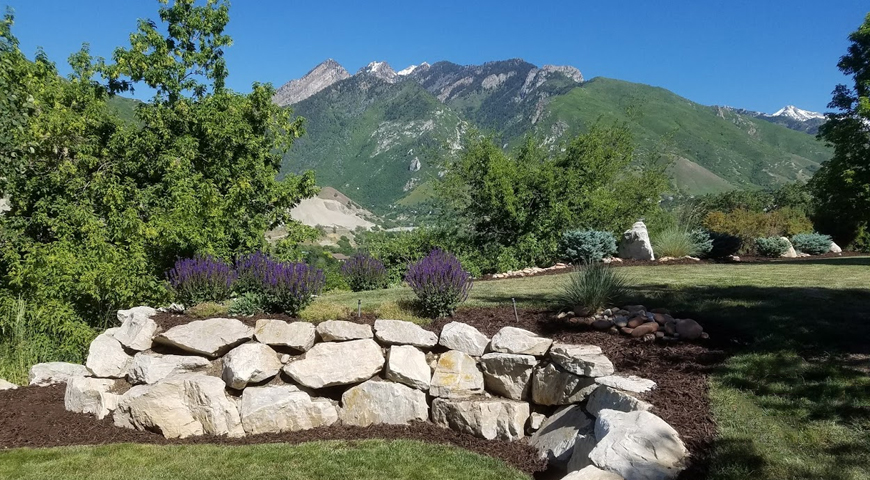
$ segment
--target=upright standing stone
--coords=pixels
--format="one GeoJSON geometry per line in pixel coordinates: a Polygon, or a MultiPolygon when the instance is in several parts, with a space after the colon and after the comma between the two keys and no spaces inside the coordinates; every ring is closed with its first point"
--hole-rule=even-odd
{"type": "Polygon", "coordinates": [[[415,388],[425,391],[429,389],[432,375],[432,372],[429,366],[424,353],[415,347],[408,345],[395,345],[390,347],[388,355],[385,377],[390,380],[415,388]]]}
{"type": "Polygon", "coordinates": [[[798,256],[796,251],[789,239],[786,237],[781,237],[779,238],[788,244],[788,249],[780,256],[783,258],[795,258],[798,256]]]}
{"type": "Polygon", "coordinates": [[[654,254],[646,225],[641,221],[637,221],[629,230],[625,231],[618,247],[618,256],[623,259],[644,260],[651,261],[655,260],[654,254]]]}

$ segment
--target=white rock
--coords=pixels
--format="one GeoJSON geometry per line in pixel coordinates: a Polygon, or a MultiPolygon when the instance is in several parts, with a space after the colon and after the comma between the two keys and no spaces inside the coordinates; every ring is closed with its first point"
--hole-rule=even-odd
{"type": "Polygon", "coordinates": [[[127,310],[119,310],[117,313],[117,319],[121,322],[121,326],[114,336],[120,343],[131,350],[142,351],[152,348],[153,339],[158,329],[158,325],[151,317],[157,313],[155,309],[145,306],[140,306],[127,310]]]}
{"type": "Polygon", "coordinates": [[[380,319],[375,321],[374,327],[375,337],[383,343],[390,345],[394,344],[407,345],[411,345],[422,348],[430,348],[434,346],[438,343],[438,337],[436,334],[410,322],[398,320],[386,320],[380,319]]]}
{"type": "Polygon", "coordinates": [[[267,386],[247,388],[243,391],[240,411],[242,424],[247,434],[275,433],[304,430],[319,427],[333,425],[338,419],[338,412],[334,405],[327,399],[310,397],[307,393],[300,391],[297,387],[289,385],[269,385],[267,386]]]}
{"type": "Polygon", "coordinates": [[[656,387],[656,383],[651,380],[632,375],[627,376],[617,375],[612,375],[595,378],[596,383],[629,392],[638,393],[644,393],[650,391],[656,387]]]}
{"type": "Polygon", "coordinates": [[[308,350],[314,345],[316,338],[316,328],[313,324],[306,322],[286,322],[281,320],[267,319],[259,319],[256,324],[254,336],[258,342],[272,346],[286,346],[303,352],[308,350]]]}
{"type": "Polygon", "coordinates": [[[833,242],[831,242],[831,247],[829,251],[832,253],[843,253],[843,250],[840,246],[833,242]]]}
{"type": "Polygon", "coordinates": [[[34,386],[47,386],[62,383],[67,383],[70,378],[87,376],[91,374],[84,365],[75,364],[63,362],[49,362],[34,365],[29,372],[29,385],[34,386]]]}
{"type": "Polygon", "coordinates": [[[539,336],[530,331],[514,327],[504,327],[492,337],[490,349],[494,352],[540,356],[544,356],[552,344],[552,340],[545,338],[539,336]]]}
{"type": "Polygon", "coordinates": [[[529,443],[539,451],[540,458],[545,459],[553,465],[563,467],[567,465],[573,453],[575,442],[579,435],[587,435],[592,434],[594,427],[594,420],[587,415],[579,405],[565,406],[558,410],[543,423],[540,428],[530,437],[529,443]]]}
{"type": "Polygon", "coordinates": [[[375,380],[370,380],[346,390],[342,396],[340,418],[344,424],[364,427],[374,424],[407,424],[413,421],[426,421],[429,417],[429,409],[424,392],[397,383],[375,380]]]}
{"type": "Polygon", "coordinates": [[[115,382],[114,380],[85,377],[74,377],[69,380],[65,391],[64,404],[66,410],[71,412],[91,414],[95,415],[98,419],[102,419],[109,415],[116,407],[121,396],[110,392],[115,382]]]}
{"type": "Polygon", "coordinates": [[[527,400],[531,387],[531,378],[534,368],[537,364],[536,357],[529,355],[521,355],[498,353],[488,353],[482,357],[480,362],[484,376],[485,386],[487,390],[502,396],[515,400],[527,400]]]}
{"type": "Polygon", "coordinates": [[[544,414],[534,412],[530,414],[529,421],[529,430],[533,432],[541,428],[542,425],[547,418],[544,414]]]}
{"type": "Polygon", "coordinates": [[[132,400],[149,392],[152,385],[136,385],[119,397],[116,408],[113,413],[113,422],[116,427],[131,429],[139,429],[133,420],[131,411],[129,407],[132,400]]]}
{"type": "Polygon", "coordinates": [[[94,376],[104,378],[125,378],[133,358],[127,353],[121,343],[114,338],[113,334],[117,332],[117,329],[109,329],[91,342],[89,349],[89,353],[85,365],[94,376]]]}
{"type": "Polygon", "coordinates": [[[373,334],[371,326],[366,324],[362,324],[346,321],[330,320],[319,323],[316,328],[316,332],[320,335],[321,339],[326,342],[335,341],[342,341],[373,338],[373,334]]]}
{"type": "Polygon", "coordinates": [[[247,326],[239,320],[223,318],[213,318],[204,320],[194,321],[184,325],[179,325],[159,334],[154,338],[155,342],[181,349],[181,350],[214,358],[222,355],[234,347],[251,339],[254,333],[254,329],[247,326]]]}
{"type": "Polygon", "coordinates": [[[407,345],[395,345],[390,347],[386,366],[385,377],[390,380],[404,384],[424,391],[429,389],[432,373],[424,353],[415,347],[407,345]]]}
{"type": "Polygon", "coordinates": [[[599,385],[589,396],[586,409],[588,413],[597,417],[602,410],[615,410],[623,412],[628,412],[642,410],[649,410],[652,406],[648,403],[638,399],[627,393],[604,385],[599,385]]]}
{"type": "Polygon", "coordinates": [[[478,437],[490,440],[498,439],[503,440],[516,440],[524,437],[524,428],[529,416],[529,407],[528,403],[495,398],[467,398],[455,399],[435,398],[432,403],[432,418],[435,423],[458,431],[472,434],[478,437]]]}
{"type": "Polygon", "coordinates": [[[602,353],[600,347],[592,345],[578,345],[555,343],[550,351],[550,356],[553,362],[570,372],[580,375],[591,377],[595,377],[608,376],[613,374],[615,370],[613,365],[609,359],[602,353]]]}
{"type": "Polygon", "coordinates": [[[784,241],[788,244],[788,248],[785,253],[784,253],[780,256],[783,258],[796,258],[798,255],[796,251],[790,241],[787,237],[780,237],[780,239],[784,241]]]}
{"type": "Polygon", "coordinates": [[[629,230],[625,231],[618,247],[618,257],[624,259],[643,260],[654,261],[655,258],[646,225],[641,221],[637,221],[629,230]]]}
{"type": "Polygon", "coordinates": [[[484,382],[483,375],[473,358],[462,352],[451,350],[441,355],[438,362],[432,378],[429,391],[430,395],[437,397],[459,397],[482,393],[484,388],[484,382]]]}
{"type": "Polygon", "coordinates": [[[566,476],[561,479],[563,480],[625,480],[620,475],[597,468],[593,465],[590,465],[580,470],[571,472],[566,476]]]}
{"type": "Polygon", "coordinates": [[[343,342],[329,342],[316,344],[313,348],[306,353],[303,359],[292,361],[284,366],[284,371],[294,380],[304,386],[315,389],[332,386],[358,383],[368,379],[380,372],[384,364],[384,358],[381,348],[375,341],[368,339],[343,342]]]}
{"type": "Polygon", "coordinates": [[[597,444],[588,456],[597,467],[633,480],[662,480],[676,478],[685,467],[685,462],[688,452],[676,431],[660,418],[646,411],[638,411],[626,413],[612,410],[601,410],[595,425],[595,435],[597,444]]]}
{"type": "Polygon", "coordinates": [[[134,384],[154,384],[171,375],[196,372],[208,368],[211,363],[208,359],[198,356],[164,355],[152,352],[141,352],[134,355],[128,374],[128,380],[134,384]]]}
{"type": "Polygon", "coordinates": [[[18,385],[12,383],[4,379],[0,378],[0,391],[10,390],[14,390],[18,388],[18,385]]]}
{"type": "Polygon", "coordinates": [[[265,344],[252,342],[240,345],[226,354],[223,358],[222,378],[229,387],[235,389],[243,389],[250,383],[259,383],[274,377],[281,369],[283,365],[280,361],[277,354],[272,348],[265,344]]]}
{"type": "Polygon", "coordinates": [[[477,329],[469,325],[458,322],[451,322],[443,327],[438,343],[448,349],[460,351],[472,356],[479,356],[483,355],[489,343],[490,339],[484,335],[477,329]]]}
{"type": "Polygon", "coordinates": [[[531,393],[533,402],[540,405],[565,405],[580,402],[587,398],[597,386],[593,378],[580,376],[565,371],[550,363],[535,368],[533,373],[531,393]]]}

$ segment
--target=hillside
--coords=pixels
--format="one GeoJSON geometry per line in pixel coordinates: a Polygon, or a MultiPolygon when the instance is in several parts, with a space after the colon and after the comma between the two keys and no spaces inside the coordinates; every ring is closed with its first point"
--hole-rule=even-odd
{"type": "Polygon", "coordinates": [[[698,104],[661,88],[599,77],[587,82],[577,68],[562,66],[538,66],[516,59],[478,65],[463,66],[448,62],[416,65],[397,73],[385,62],[375,62],[344,79],[341,67],[331,60],[314,69],[304,80],[282,86],[282,98],[306,98],[291,105],[295,113],[305,118],[306,133],[284,158],[284,173],[316,169],[319,184],[333,186],[380,214],[399,206],[408,207],[430,196],[429,182],[440,173],[440,163],[458,152],[464,134],[475,129],[500,135],[507,149],[531,133],[553,146],[597,122],[625,122],[634,133],[641,151],[658,150],[673,160],[672,174],[675,191],[697,194],[740,188],[759,188],[809,178],[831,152],[807,132],[807,124],[786,116],[802,110],[784,110],[773,115],[698,104]],[[316,71],[326,71],[330,78],[317,79],[316,71]],[[793,120],[795,130],[778,124],[793,120]]]}

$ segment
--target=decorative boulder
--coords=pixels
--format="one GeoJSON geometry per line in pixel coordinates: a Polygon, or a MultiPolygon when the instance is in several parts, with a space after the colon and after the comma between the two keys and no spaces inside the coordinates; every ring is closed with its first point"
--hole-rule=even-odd
{"type": "Polygon", "coordinates": [[[623,237],[619,244],[618,251],[618,257],[625,259],[654,261],[655,257],[647,229],[646,225],[642,221],[638,221],[628,230],[624,232],[623,237]]]}
{"type": "Polygon", "coordinates": [[[304,430],[319,427],[333,425],[338,419],[338,413],[336,408],[330,400],[321,398],[313,398],[308,394],[291,385],[270,385],[266,386],[246,388],[242,395],[240,411],[241,421],[245,432],[250,435],[266,433],[275,433],[304,430]]]}
{"type": "Polygon", "coordinates": [[[590,460],[597,467],[629,479],[648,480],[663,480],[676,478],[684,468],[688,452],[676,431],[659,417],[646,411],[638,411],[626,413],[612,410],[601,410],[595,425],[595,435],[597,443],[589,455],[590,460]]]}
{"type": "Polygon", "coordinates": [[[437,397],[462,397],[482,393],[484,388],[484,378],[475,361],[472,357],[462,352],[451,350],[441,355],[439,359],[432,378],[429,391],[430,395],[437,397]]]}
{"type": "Polygon", "coordinates": [[[603,385],[599,385],[590,395],[588,399],[586,409],[589,414],[597,417],[602,410],[614,410],[624,412],[628,412],[644,410],[649,410],[652,406],[648,403],[638,399],[625,392],[603,385]]]}
{"type": "Polygon", "coordinates": [[[587,415],[579,404],[561,408],[546,420],[530,439],[529,444],[538,450],[542,459],[546,459],[551,465],[566,467],[573,453],[574,446],[578,436],[594,434],[594,420],[587,415]]]}
{"type": "Polygon", "coordinates": [[[681,319],[676,322],[676,332],[682,340],[698,340],[702,335],[703,329],[699,323],[691,319],[681,319]]]}
{"type": "Polygon", "coordinates": [[[533,402],[539,405],[566,405],[580,402],[587,398],[597,386],[593,378],[580,376],[565,371],[553,364],[548,363],[535,369],[532,378],[531,396],[533,402]]]}
{"type": "Polygon", "coordinates": [[[550,351],[550,356],[553,361],[561,367],[570,372],[580,375],[591,377],[609,376],[613,374],[615,369],[612,363],[602,352],[600,347],[592,345],[579,345],[563,344],[555,343],[550,351]]]}
{"type": "Polygon", "coordinates": [[[222,378],[229,387],[235,389],[243,389],[250,383],[259,383],[274,377],[281,369],[283,365],[280,361],[276,352],[267,345],[260,343],[246,343],[235,348],[226,354],[223,358],[222,378]]]}
{"type": "Polygon", "coordinates": [[[154,384],[171,375],[196,372],[208,368],[212,363],[204,357],[196,356],[164,355],[152,352],[141,352],[134,355],[128,374],[128,380],[134,384],[154,384]]]}
{"type": "Polygon", "coordinates": [[[376,380],[369,380],[346,391],[342,396],[342,407],[340,413],[340,418],[344,424],[364,427],[374,424],[407,424],[413,421],[426,421],[430,415],[425,393],[421,391],[401,384],[376,380]]]}
{"type": "Polygon", "coordinates": [[[315,345],[316,335],[316,328],[313,324],[306,322],[286,322],[281,320],[265,319],[259,319],[256,324],[254,335],[258,342],[272,346],[278,346],[289,347],[299,351],[307,351],[315,345]]]}
{"type": "Polygon", "coordinates": [[[112,336],[118,329],[114,328],[107,330],[91,342],[89,349],[89,353],[85,365],[94,376],[104,378],[124,378],[127,374],[132,358],[125,350],[121,343],[112,336]]]}
{"type": "Polygon", "coordinates": [[[158,325],[151,317],[157,313],[155,309],[145,306],[141,306],[126,310],[118,310],[117,317],[121,324],[121,328],[114,334],[114,338],[127,348],[136,351],[143,351],[152,348],[153,339],[158,329],[158,325]]]}
{"type": "Polygon", "coordinates": [[[330,320],[319,323],[316,328],[316,332],[324,342],[343,341],[374,338],[371,326],[366,324],[362,324],[346,321],[330,320]]]}
{"type": "Polygon", "coordinates": [[[47,386],[62,383],[67,383],[71,378],[88,376],[90,373],[87,368],[83,365],[61,362],[50,362],[33,365],[29,372],[29,386],[47,386]]]}
{"type": "Polygon", "coordinates": [[[521,355],[498,353],[488,353],[482,357],[480,363],[483,371],[485,386],[489,391],[514,400],[527,400],[531,387],[531,379],[534,368],[537,364],[536,357],[529,355],[521,355]]]}
{"type": "Polygon", "coordinates": [[[794,258],[799,257],[791,242],[787,237],[781,237],[779,238],[788,244],[788,249],[780,256],[783,258],[794,258]]]}
{"type": "Polygon", "coordinates": [[[490,340],[477,329],[469,325],[458,322],[451,322],[443,327],[440,338],[438,343],[446,348],[463,352],[469,355],[478,357],[483,355],[490,340]]]}
{"type": "Polygon", "coordinates": [[[184,351],[215,358],[222,355],[233,348],[251,339],[254,334],[254,329],[235,319],[218,318],[194,321],[184,325],[177,326],[157,335],[154,342],[178,348],[184,351]]]}
{"type": "Polygon", "coordinates": [[[547,352],[553,342],[549,339],[541,337],[530,331],[514,327],[504,327],[492,337],[490,349],[494,352],[513,354],[532,355],[538,357],[544,356],[547,352]]]}
{"type": "Polygon", "coordinates": [[[836,243],[832,242],[830,247],[829,252],[834,253],[842,253],[842,249],[836,243]]]}
{"type": "Polygon", "coordinates": [[[612,376],[596,377],[595,382],[600,385],[603,385],[629,392],[638,393],[645,393],[655,388],[657,384],[653,381],[632,375],[627,376],[617,375],[610,375],[612,376]]]}
{"type": "Polygon", "coordinates": [[[317,344],[305,354],[304,359],[292,361],[284,367],[284,372],[297,382],[306,387],[318,389],[326,387],[358,383],[368,379],[380,372],[384,364],[384,358],[381,348],[375,341],[367,339],[342,342],[329,342],[317,344]]]}
{"type": "Polygon", "coordinates": [[[561,479],[564,480],[625,480],[621,476],[614,473],[599,469],[593,465],[589,465],[579,470],[573,471],[561,479]]]}
{"type": "Polygon", "coordinates": [[[0,378],[0,391],[10,390],[14,390],[18,388],[18,385],[12,383],[4,379],[0,378]]]}
{"type": "Polygon", "coordinates": [[[438,343],[438,337],[436,334],[410,322],[397,320],[382,320],[380,319],[375,321],[374,328],[375,336],[380,342],[390,345],[396,344],[403,345],[411,345],[422,348],[430,348],[434,346],[438,343]]]}
{"type": "Polygon", "coordinates": [[[93,414],[99,419],[103,419],[115,410],[121,396],[110,392],[116,381],[109,379],[102,379],[87,377],[74,377],[69,380],[65,393],[64,402],[65,409],[70,412],[93,414]]]}
{"type": "Polygon", "coordinates": [[[432,373],[424,353],[415,347],[407,345],[395,345],[390,347],[386,366],[385,377],[390,380],[415,388],[425,391],[429,389],[432,373]]]}
{"type": "Polygon", "coordinates": [[[528,403],[495,398],[469,398],[453,399],[435,398],[432,403],[432,418],[435,423],[458,431],[472,434],[478,437],[490,440],[498,439],[503,440],[516,440],[524,436],[524,427],[530,415],[528,403]]]}

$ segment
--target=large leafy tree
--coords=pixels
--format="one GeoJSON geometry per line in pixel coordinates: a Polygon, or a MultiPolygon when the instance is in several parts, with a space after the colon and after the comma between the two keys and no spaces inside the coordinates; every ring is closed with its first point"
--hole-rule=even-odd
{"type": "Polygon", "coordinates": [[[827,122],[820,128],[819,137],[834,147],[834,155],[815,175],[810,184],[817,201],[817,214],[816,223],[824,230],[834,235],[840,241],[848,243],[870,226],[870,13],[863,24],[849,36],[851,44],[846,55],[839,60],[838,67],[843,73],[853,78],[853,85],[838,85],[833,92],[833,98],[828,107],[837,111],[827,114],[827,122]]]}

